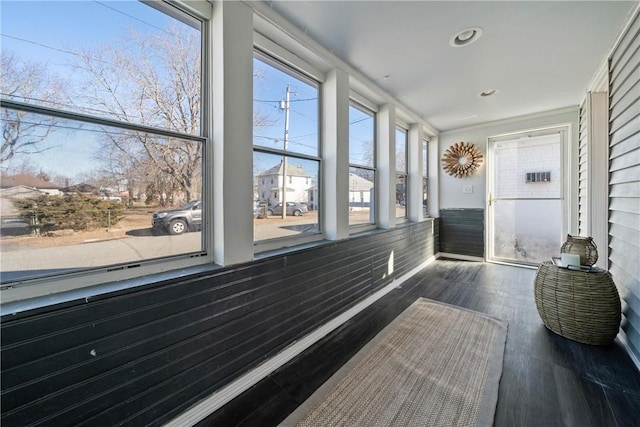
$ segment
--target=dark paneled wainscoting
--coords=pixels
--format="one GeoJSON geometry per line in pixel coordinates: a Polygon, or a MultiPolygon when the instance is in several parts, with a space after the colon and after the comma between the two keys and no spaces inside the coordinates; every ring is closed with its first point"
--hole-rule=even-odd
{"type": "Polygon", "coordinates": [[[485,250],[484,245],[484,209],[440,209],[439,238],[439,251],[443,253],[454,254],[474,257],[483,258],[485,250]]]}
{"type": "Polygon", "coordinates": [[[4,316],[1,320],[2,426],[53,425],[159,425],[171,419],[300,338],[427,260],[435,252],[432,220],[330,243],[208,273],[158,283],[143,287],[4,316]],[[393,272],[389,274],[390,259],[393,263],[393,272]]]}

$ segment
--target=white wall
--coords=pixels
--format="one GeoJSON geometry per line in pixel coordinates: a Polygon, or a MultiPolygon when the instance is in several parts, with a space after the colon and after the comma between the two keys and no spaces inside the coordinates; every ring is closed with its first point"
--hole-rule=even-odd
{"type": "Polygon", "coordinates": [[[561,144],[559,144],[560,135],[554,134],[537,141],[528,140],[524,145],[518,141],[505,141],[497,145],[501,148],[494,150],[493,159],[496,171],[495,176],[495,197],[504,198],[560,198],[562,194],[562,185],[561,144]],[[525,174],[531,172],[550,172],[550,182],[543,182],[527,183],[525,174]]]}
{"type": "MultiPolygon", "coordinates": [[[[456,143],[463,141],[475,144],[484,156],[482,165],[473,176],[465,178],[454,178],[445,173],[439,164],[439,209],[462,208],[486,208],[486,163],[487,141],[489,137],[564,124],[571,124],[569,139],[569,159],[577,159],[578,106],[570,108],[522,117],[444,132],[440,134],[438,148],[439,159],[441,159],[447,148],[456,143]],[[465,186],[473,186],[473,193],[462,193],[465,186]]],[[[572,161],[567,170],[567,174],[574,182],[577,178],[575,161],[572,161]]],[[[570,196],[577,206],[577,199],[572,192],[570,196]]],[[[575,190],[575,181],[571,187],[575,190]]],[[[571,208],[575,213],[575,206],[571,208]]]]}

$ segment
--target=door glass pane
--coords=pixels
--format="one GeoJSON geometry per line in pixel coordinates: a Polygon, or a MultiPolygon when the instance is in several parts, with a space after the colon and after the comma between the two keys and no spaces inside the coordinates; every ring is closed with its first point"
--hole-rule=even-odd
{"type": "Polygon", "coordinates": [[[528,263],[539,263],[559,253],[561,243],[561,230],[562,204],[560,199],[553,200],[499,200],[494,202],[494,254],[496,258],[512,260],[528,263]]]}
{"type": "Polygon", "coordinates": [[[493,159],[494,175],[492,192],[494,196],[489,210],[493,220],[491,225],[493,246],[491,257],[497,260],[536,264],[549,259],[558,254],[562,241],[563,214],[562,189],[562,156],[561,133],[557,133],[534,137],[524,136],[513,140],[494,142],[493,159]]]}

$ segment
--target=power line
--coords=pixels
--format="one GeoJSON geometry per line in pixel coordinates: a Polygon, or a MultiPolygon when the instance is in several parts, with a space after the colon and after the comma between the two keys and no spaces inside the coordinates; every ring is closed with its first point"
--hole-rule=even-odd
{"type": "MultiPolygon", "coordinates": [[[[290,103],[297,102],[302,102],[307,101],[316,100],[319,98],[315,97],[314,98],[296,99],[291,100],[289,101],[290,103]]],[[[279,103],[282,101],[280,100],[264,100],[254,99],[253,102],[272,103],[279,103]]]]}
{"type": "Polygon", "coordinates": [[[291,109],[291,111],[303,117],[304,118],[313,122],[315,122],[317,121],[317,117],[315,118],[310,117],[294,109],[291,109]]]}
{"type": "MultiPolygon", "coordinates": [[[[275,142],[273,143],[278,143],[283,141],[281,138],[264,136],[260,135],[254,135],[254,138],[266,139],[267,140],[275,142]]],[[[314,146],[290,139],[288,142],[290,144],[294,144],[312,149],[317,150],[317,146],[314,146]]]]}
{"type": "Polygon", "coordinates": [[[133,16],[115,8],[96,0],[92,0],[95,1],[93,2],[104,7],[110,9],[114,11],[130,18],[144,24],[157,29],[168,34],[173,35],[173,34],[169,32],[164,29],[157,26],[148,22],[133,16]]]}
{"type": "Polygon", "coordinates": [[[52,50],[80,57],[81,55],[75,52],[50,46],[37,42],[30,40],[25,39],[18,37],[9,35],[4,33],[0,33],[1,36],[13,39],[19,41],[28,43],[52,50]]]}
{"type": "Polygon", "coordinates": [[[120,113],[88,107],[82,106],[71,106],[67,103],[48,100],[26,96],[18,96],[1,92],[0,91],[0,95],[8,97],[13,99],[34,101],[35,105],[47,105],[60,106],[66,109],[71,109],[83,112],[101,113],[105,116],[110,117],[115,117],[121,120],[127,120],[127,116],[126,113],[120,113]]]}
{"type": "Polygon", "coordinates": [[[353,121],[349,123],[349,125],[356,124],[366,120],[371,120],[374,118],[370,117],[363,117],[365,118],[358,119],[353,121]]]}

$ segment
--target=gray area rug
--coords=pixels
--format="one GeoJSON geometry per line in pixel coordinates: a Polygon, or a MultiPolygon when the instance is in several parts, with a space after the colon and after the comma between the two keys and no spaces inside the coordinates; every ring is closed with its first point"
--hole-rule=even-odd
{"type": "Polygon", "coordinates": [[[402,313],[361,350],[280,425],[285,426],[489,426],[493,424],[507,331],[507,323],[484,314],[421,298],[402,313]]]}

